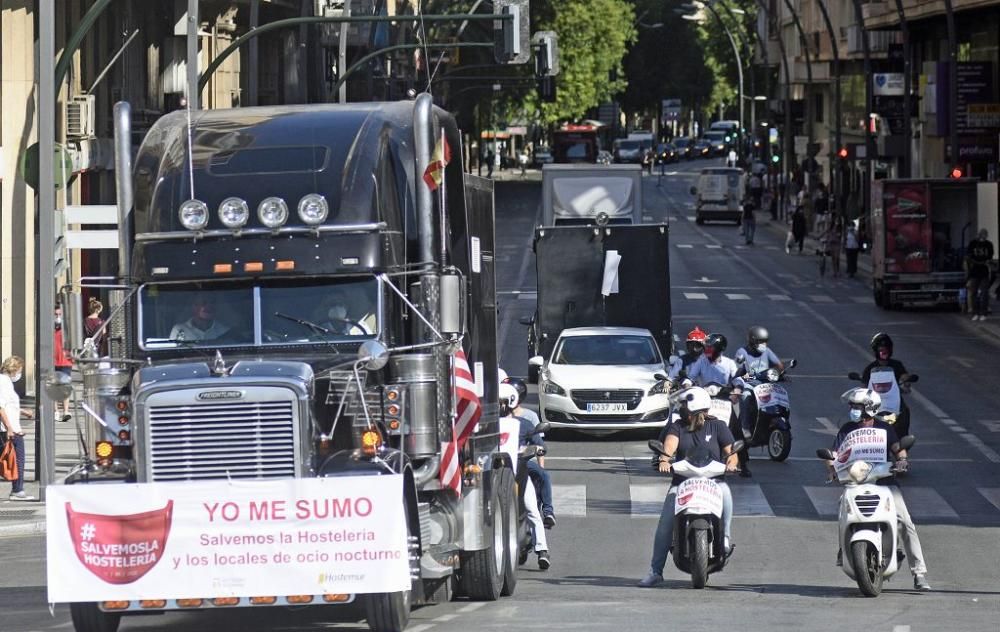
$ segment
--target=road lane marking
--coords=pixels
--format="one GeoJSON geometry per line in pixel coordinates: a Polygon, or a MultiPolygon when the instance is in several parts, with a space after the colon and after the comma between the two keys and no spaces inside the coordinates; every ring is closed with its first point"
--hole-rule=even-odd
{"type": "Polygon", "coordinates": [[[911,632],[911,626],[909,625],[895,625],[893,629],[893,632],[911,632]]]}
{"type": "Polygon", "coordinates": [[[962,433],[966,433],[968,432],[966,428],[965,428],[960,425],[956,424],[948,427],[955,432],[962,433]]]}
{"type": "Polygon", "coordinates": [[[691,300],[707,300],[708,296],[704,293],[684,292],[685,298],[691,300]]]}
{"type": "Polygon", "coordinates": [[[733,498],[733,516],[742,516],[774,517],[774,513],[772,508],[768,502],[760,485],[756,484],[739,484],[730,486],[733,498]]]}
{"type": "Polygon", "coordinates": [[[1000,488],[977,488],[977,491],[989,502],[999,510],[1000,510],[1000,488]]]}
{"type": "Polygon", "coordinates": [[[676,247],[680,249],[692,249],[694,246],[691,244],[676,244],[676,247]]]}
{"type": "Polygon", "coordinates": [[[804,489],[818,515],[822,517],[838,516],[840,498],[843,490],[838,486],[827,486],[823,487],[805,486],[804,489]]]}
{"type": "Polygon", "coordinates": [[[435,626],[432,624],[423,624],[407,628],[407,632],[423,632],[430,629],[435,626]]]}
{"type": "Polygon", "coordinates": [[[851,297],[852,301],[859,304],[867,304],[874,305],[875,303],[873,298],[869,297],[851,297]]]}
{"type": "Polygon", "coordinates": [[[749,300],[749,296],[745,294],[733,293],[726,293],[725,296],[730,300],[749,300]]]}
{"type": "Polygon", "coordinates": [[[582,517],[587,516],[587,500],[586,485],[561,485],[552,484],[552,491],[553,498],[552,503],[557,515],[561,517],[565,516],[582,517]]]}
{"type": "Polygon", "coordinates": [[[458,614],[446,614],[437,617],[432,620],[434,622],[439,623],[451,621],[459,616],[458,614]]]}
{"type": "Polygon", "coordinates": [[[828,417],[815,417],[816,421],[820,423],[823,427],[822,429],[810,428],[814,432],[836,436],[840,430],[828,417]]]}
{"type": "Polygon", "coordinates": [[[1000,454],[987,445],[977,436],[972,434],[967,433],[960,435],[981,452],[989,460],[994,463],[1000,463],[1000,454]]]}
{"type": "Polygon", "coordinates": [[[979,423],[985,427],[988,431],[993,432],[1000,432],[1000,420],[979,420],[978,424],[979,423]]]}
{"type": "Polygon", "coordinates": [[[705,246],[709,249],[722,249],[723,246],[719,244],[708,244],[705,246]]]}
{"type": "Polygon", "coordinates": [[[668,480],[660,483],[650,484],[630,484],[630,514],[632,518],[658,518],[660,514],[668,488],[668,480]]]}
{"type": "Polygon", "coordinates": [[[809,295],[808,297],[812,302],[821,303],[830,303],[835,302],[833,298],[827,295],[809,295]]]}
{"type": "Polygon", "coordinates": [[[475,602],[462,607],[457,610],[457,612],[462,613],[468,613],[473,612],[485,606],[487,604],[484,602],[475,602]]]}
{"type": "Polygon", "coordinates": [[[900,489],[912,518],[919,520],[926,519],[958,519],[958,515],[937,491],[928,487],[901,487],[900,489]]]}
{"type": "Polygon", "coordinates": [[[767,296],[770,300],[777,301],[788,301],[792,299],[789,295],[781,294],[767,294],[767,296]]]}

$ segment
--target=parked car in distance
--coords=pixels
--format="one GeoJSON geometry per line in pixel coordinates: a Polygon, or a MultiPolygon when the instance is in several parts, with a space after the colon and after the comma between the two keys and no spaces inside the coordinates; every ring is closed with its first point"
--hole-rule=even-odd
{"type": "Polygon", "coordinates": [[[653,336],[648,329],[624,327],[579,327],[562,330],[548,359],[535,355],[528,364],[539,369],[539,417],[555,428],[571,428],[587,433],[600,435],[630,429],[663,427],[669,413],[668,393],[661,378],[667,374],[664,359],[653,336]]]}
{"type": "Polygon", "coordinates": [[[535,167],[540,167],[545,164],[550,164],[554,162],[554,158],[549,148],[545,146],[540,146],[534,150],[533,163],[535,167]]]}
{"type": "Polygon", "coordinates": [[[693,139],[686,137],[680,137],[673,140],[672,143],[676,149],[677,159],[689,159],[693,157],[691,151],[694,143],[693,139]]]}

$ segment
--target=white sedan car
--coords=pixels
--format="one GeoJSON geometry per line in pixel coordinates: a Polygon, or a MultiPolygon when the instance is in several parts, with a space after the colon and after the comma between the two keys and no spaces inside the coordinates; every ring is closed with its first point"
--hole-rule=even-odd
{"type": "Polygon", "coordinates": [[[564,329],[555,343],[550,359],[536,356],[529,360],[530,365],[539,367],[539,388],[540,418],[555,428],[571,428],[590,434],[605,434],[630,429],[663,427],[669,414],[668,394],[663,380],[667,373],[664,358],[650,332],[646,329],[617,327],[584,327],[564,329]]]}

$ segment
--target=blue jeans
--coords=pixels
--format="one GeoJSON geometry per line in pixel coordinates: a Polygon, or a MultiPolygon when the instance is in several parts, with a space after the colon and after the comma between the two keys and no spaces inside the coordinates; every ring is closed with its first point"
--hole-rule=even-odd
{"type": "Polygon", "coordinates": [[[13,442],[18,470],[18,479],[12,482],[11,494],[23,491],[24,487],[25,458],[25,445],[23,436],[7,433],[8,440],[13,442]]]}
{"type": "Polygon", "coordinates": [[[538,496],[540,500],[542,513],[544,515],[554,515],[552,500],[552,488],[550,474],[534,460],[529,460],[527,465],[529,476],[538,491],[538,496]]]}
{"type": "Polygon", "coordinates": [[[745,438],[749,439],[753,431],[752,425],[758,412],[754,400],[754,392],[748,387],[741,392],[738,418],[739,418],[741,428],[743,429],[745,437],[735,437],[735,439],[745,438]]]}
{"type": "MultiPolygon", "coordinates": [[[[654,547],[651,565],[651,572],[658,575],[662,575],[669,551],[673,543],[674,509],[677,490],[675,486],[671,486],[664,501],[654,538],[654,547]]],[[[733,504],[731,492],[727,482],[718,481],[723,491],[723,510],[722,517],[724,532],[724,537],[730,539],[733,504]]]]}
{"type": "Polygon", "coordinates": [[[754,239],[755,232],[756,226],[755,218],[751,217],[743,219],[743,224],[745,239],[746,244],[752,244],[754,239]]]}

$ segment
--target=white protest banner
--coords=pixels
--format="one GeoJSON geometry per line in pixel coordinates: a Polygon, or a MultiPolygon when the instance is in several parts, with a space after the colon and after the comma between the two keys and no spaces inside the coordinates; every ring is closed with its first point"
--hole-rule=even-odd
{"type": "Polygon", "coordinates": [[[901,401],[901,395],[894,371],[891,367],[883,367],[879,368],[875,368],[871,371],[869,379],[869,388],[880,394],[881,400],[881,405],[880,410],[887,410],[896,413],[900,413],[901,401]]]}
{"type": "Polygon", "coordinates": [[[872,427],[870,428],[859,428],[847,434],[840,446],[837,455],[836,465],[837,469],[841,469],[856,461],[866,461],[872,463],[885,463],[888,458],[887,434],[885,429],[872,427]]]}
{"type": "Polygon", "coordinates": [[[401,591],[410,587],[402,475],[385,475],[255,481],[220,481],[138,484],[51,485],[47,490],[47,517],[48,601],[54,603],[85,601],[337,594],[401,591]]]}
{"type": "Polygon", "coordinates": [[[678,486],[675,504],[675,515],[685,511],[694,514],[704,515],[709,514],[721,516],[723,507],[723,497],[722,488],[714,481],[710,479],[687,479],[678,486]]]}

